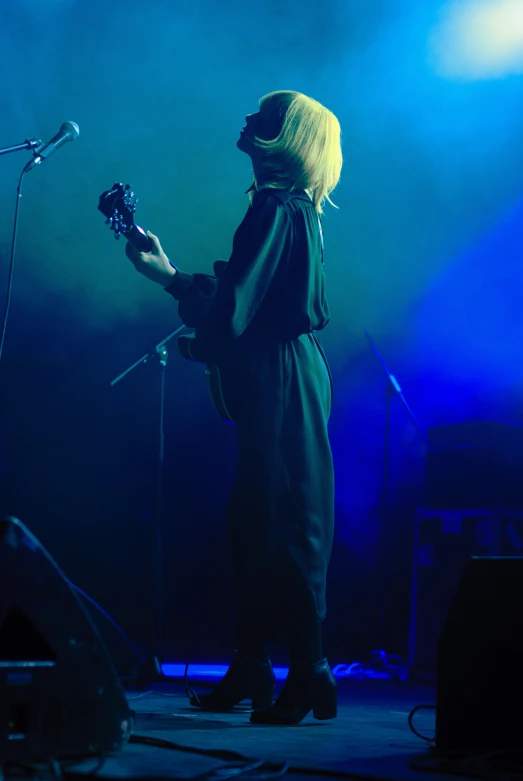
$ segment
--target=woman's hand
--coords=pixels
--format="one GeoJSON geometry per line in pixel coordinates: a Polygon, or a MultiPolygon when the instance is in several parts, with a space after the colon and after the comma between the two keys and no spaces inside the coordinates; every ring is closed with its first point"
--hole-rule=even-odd
{"type": "Polygon", "coordinates": [[[153,243],[153,247],[150,253],[140,252],[134,248],[130,242],[127,243],[126,250],[126,255],[133,264],[137,271],[149,279],[165,287],[169,285],[173,277],[176,273],[176,269],[171,265],[160,244],[158,237],[148,231],[147,235],[153,243]]]}

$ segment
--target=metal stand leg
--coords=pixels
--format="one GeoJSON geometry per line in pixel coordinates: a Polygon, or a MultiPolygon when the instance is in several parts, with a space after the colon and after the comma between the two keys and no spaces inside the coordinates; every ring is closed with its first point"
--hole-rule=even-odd
{"type": "Polygon", "coordinates": [[[164,679],[162,664],[164,660],[165,640],[165,616],[163,594],[163,500],[164,478],[164,445],[165,441],[164,426],[165,394],[165,374],[168,357],[167,342],[184,329],[183,324],[153,349],[111,382],[112,387],[140,364],[147,362],[153,357],[157,362],[160,368],[159,385],[159,397],[157,443],[157,467],[155,509],[154,546],[154,555],[153,559],[155,594],[155,604],[152,613],[152,632],[150,652],[146,660],[142,663],[140,679],[143,686],[164,679]]]}

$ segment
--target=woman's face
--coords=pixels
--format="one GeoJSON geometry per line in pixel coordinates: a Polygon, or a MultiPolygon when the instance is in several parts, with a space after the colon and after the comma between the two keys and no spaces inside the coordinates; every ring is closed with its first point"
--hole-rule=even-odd
{"type": "Polygon", "coordinates": [[[258,136],[258,127],[260,124],[260,111],[255,114],[246,115],[246,123],[240,133],[240,137],[238,140],[237,145],[240,150],[248,153],[252,148],[252,140],[254,136],[258,136]]]}
{"type": "Polygon", "coordinates": [[[265,140],[271,140],[275,138],[280,134],[282,126],[282,120],[271,117],[261,110],[257,112],[246,116],[246,123],[240,134],[237,144],[237,147],[251,156],[256,150],[252,142],[255,137],[265,140]]]}

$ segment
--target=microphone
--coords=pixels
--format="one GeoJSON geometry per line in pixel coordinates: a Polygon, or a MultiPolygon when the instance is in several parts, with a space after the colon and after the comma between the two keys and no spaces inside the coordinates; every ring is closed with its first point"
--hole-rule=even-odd
{"type": "Polygon", "coordinates": [[[73,141],[78,137],[80,132],[77,124],[71,121],[67,121],[62,124],[60,129],[54,137],[38,151],[34,158],[24,167],[24,172],[27,172],[49,157],[68,141],[73,141]]]}

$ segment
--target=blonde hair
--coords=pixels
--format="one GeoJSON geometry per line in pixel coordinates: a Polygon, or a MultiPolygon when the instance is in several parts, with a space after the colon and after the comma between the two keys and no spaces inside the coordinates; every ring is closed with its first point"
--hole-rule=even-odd
{"type": "Polygon", "coordinates": [[[329,196],[338,183],[342,166],[341,133],[339,121],[333,113],[316,101],[299,92],[284,90],[266,94],[260,101],[260,114],[267,124],[281,128],[278,136],[271,140],[264,140],[258,137],[253,138],[253,145],[261,152],[253,189],[269,188],[306,190],[310,195],[317,211],[321,215],[325,199],[335,207],[329,196]]]}

